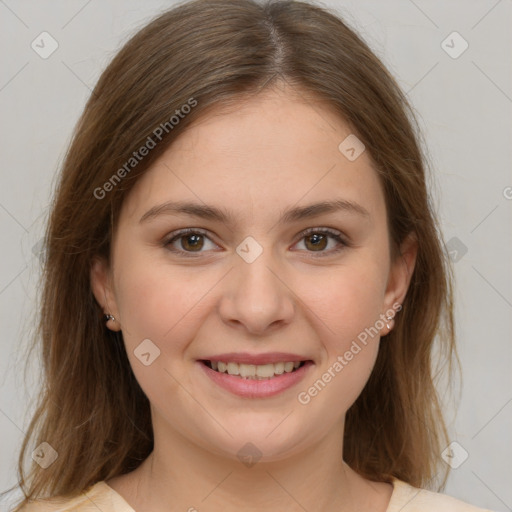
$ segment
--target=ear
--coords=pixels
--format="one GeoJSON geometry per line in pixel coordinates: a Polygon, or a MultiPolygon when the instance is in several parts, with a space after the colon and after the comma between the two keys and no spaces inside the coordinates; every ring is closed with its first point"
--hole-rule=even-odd
{"type": "Polygon", "coordinates": [[[120,330],[120,322],[119,313],[116,302],[112,282],[110,269],[105,258],[94,257],[91,265],[90,274],[91,287],[96,300],[105,314],[109,314],[113,316],[115,320],[107,320],[108,327],[115,331],[120,330]]]}
{"type": "Polygon", "coordinates": [[[418,246],[417,238],[415,233],[410,233],[401,244],[399,253],[391,263],[390,272],[385,294],[384,308],[391,309],[394,303],[402,304],[407,292],[415,266],[417,254],[418,246]]]}

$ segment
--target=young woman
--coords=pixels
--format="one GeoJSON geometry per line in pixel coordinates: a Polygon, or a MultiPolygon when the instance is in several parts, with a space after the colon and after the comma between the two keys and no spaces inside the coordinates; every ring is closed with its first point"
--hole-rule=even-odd
{"type": "Polygon", "coordinates": [[[79,122],[64,165],[48,225],[40,333],[46,382],[19,459],[20,484],[25,494],[18,511],[191,511],[475,511],[479,509],[437,492],[446,482],[447,468],[440,456],[448,441],[434,382],[433,343],[437,336],[441,356],[448,365],[455,356],[451,276],[425,182],[425,167],[413,114],[397,84],[371,50],[341,19],[324,9],[297,1],[254,2],[250,0],[196,0],[167,11],[138,32],[122,49],[102,75],[79,122]],[[29,449],[33,462],[27,474],[22,464],[29,449]]]}

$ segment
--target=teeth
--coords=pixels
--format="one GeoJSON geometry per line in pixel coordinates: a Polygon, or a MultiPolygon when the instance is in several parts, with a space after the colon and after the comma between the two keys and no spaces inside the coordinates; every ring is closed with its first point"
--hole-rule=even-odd
{"type": "Polygon", "coordinates": [[[240,374],[239,365],[235,363],[229,362],[231,363],[227,363],[227,373],[229,373],[231,375],[238,375],[240,374]]]}
{"type": "Polygon", "coordinates": [[[256,368],[256,376],[261,377],[273,377],[275,373],[275,369],[274,364],[270,363],[271,364],[259,365],[256,368]]]}
{"type": "Polygon", "coordinates": [[[292,362],[282,362],[259,365],[245,364],[240,364],[233,362],[211,361],[211,368],[221,373],[227,373],[230,375],[239,376],[243,378],[249,378],[259,380],[272,378],[276,375],[280,375],[284,373],[289,373],[298,368],[301,363],[300,361],[292,362]]]}
{"type": "Polygon", "coordinates": [[[255,377],[256,375],[256,366],[254,365],[240,364],[233,363],[231,364],[235,365],[239,367],[239,375],[242,377],[255,377]]]}
{"type": "Polygon", "coordinates": [[[283,362],[279,362],[274,364],[274,373],[278,375],[283,374],[285,366],[283,362]]]}
{"type": "Polygon", "coordinates": [[[292,362],[287,362],[285,363],[284,364],[284,371],[287,372],[292,372],[292,371],[294,367],[294,363],[292,362]]]}

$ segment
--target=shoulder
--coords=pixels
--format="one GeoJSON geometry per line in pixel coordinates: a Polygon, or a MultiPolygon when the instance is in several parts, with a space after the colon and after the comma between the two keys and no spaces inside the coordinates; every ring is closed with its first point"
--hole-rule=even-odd
{"type": "Polygon", "coordinates": [[[386,512],[486,512],[493,512],[488,510],[477,507],[455,498],[444,494],[414,487],[403,481],[396,479],[393,482],[394,490],[386,512]]]}
{"type": "Polygon", "coordinates": [[[48,499],[41,499],[35,500],[27,504],[18,511],[20,512],[96,512],[100,511],[105,512],[134,512],[124,500],[109,486],[104,481],[100,481],[83,491],[77,496],[70,498],[56,497],[48,499]]]}

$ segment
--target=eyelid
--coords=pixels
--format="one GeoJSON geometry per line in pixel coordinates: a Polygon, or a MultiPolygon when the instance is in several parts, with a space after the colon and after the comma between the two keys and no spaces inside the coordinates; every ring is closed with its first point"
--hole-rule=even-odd
{"type": "Polygon", "coordinates": [[[344,233],[336,229],[325,226],[323,227],[316,227],[308,228],[299,233],[299,240],[308,235],[316,233],[333,235],[331,236],[335,237],[339,237],[344,243],[348,245],[347,237],[344,234],[344,233]]]}
{"type": "Polygon", "coordinates": [[[162,240],[162,245],[170,251],[176,254],[183,255],[186,257],[197,257],[204,253],[202,251],[196,252],[180,250],[168,247],[171,243],[189,234],[198,234],[202,235],[216,245],[217,245],[211,238],[209,231],[202,228],[184,228],[172,232],[165,236],[162,240]]]}
{"type": "MultiPolygon", "coordinates": [[[[325,227],[311,227],[304,230],[299,233],[296,240],[293,244],[294,246],[301,241],[307,236],[316,233],[325,234],[336,240],[342,246],[328,251],[298,251],[308,253],[313,257],[324,257],[335,254],[346,247],[350,247],[351,245],[344,233],[336,229],[325,227]]],[[[199,234],[204,236],[217,246],[211,238],[209,231],[202,228],[184,228],[179,230],[174,231],[163,238],[162,245],[167,248],[173,242],[188,234],[199,234]]],[[[197,257],[203,254],[203,251],[196,252],[173,249],[167,249],[170,251],[188,257],[197,257]]]]}
{"type": "Polygon", "coordinates": [[[292,245],[295,245],[307,236],[315,233],[326,234],[337,241],[339,245],[335,248],[328,251],[299,251],[302,252],[306,252],[309,257],[316,258],[328,257],[337,254],[344,249],[352,246],[345,234],[339,230],[327,227],[314,227],[303,230],[298,236],[298,240],[292,245]]]}

